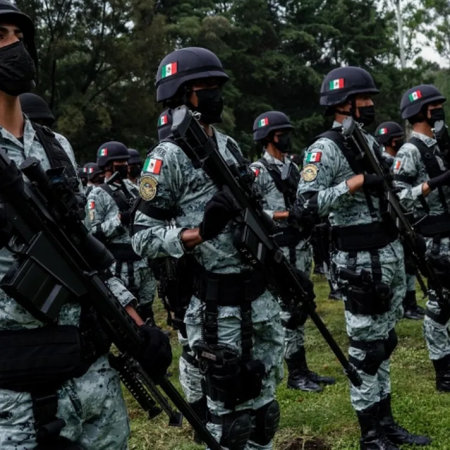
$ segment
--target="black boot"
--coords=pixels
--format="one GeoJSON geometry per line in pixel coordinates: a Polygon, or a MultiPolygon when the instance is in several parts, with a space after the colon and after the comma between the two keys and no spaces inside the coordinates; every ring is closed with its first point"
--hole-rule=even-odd
{"type": "Polygon", "coordinates": [[[379,402],[379,412],[380,424],[385,435],[391,442],[397,445],[401,445],[406,444],[418,446],[426,446],[431,443],[431,439],[425,436],[411,434],[407,430],[396,423],[393,417],[391,407],[391,397],[389,394],[388,397],[379,402]]]}
{"type": "Polygon", "coordinates": [[[342,301],[343,299],[343,294],[341,290],[337,289],[331,289],[329,294],[328,299],[333,300],[342,301]]]}
{"type": "Polygon", "coordinates": [[[362,411],[356,411],[361,431],[360,446],[360,450],[399,450],[384,434],[379,425],[379,403],[377,403],[372,406],[362,411]]]}
{"type": "Polygon", "coordinates": [[[316,373],[312,371],[308,370],[308,375],[310,380],[318,384],[329,385],[334,385],[336,381],[334,377],[331,377],[321,376],[316,373]]]}
{"type": "MultiPolygon", "coordinates": [[[[202,421],[205,425],[206,425],[208,418],[207,400],[206,395],[199,400],[193,403],[189,404],[196,414],[202,421]]],[[[201,444],[203,443],[202,439],[196,431],[194,431],[194,442],[200,445],[201,444]]]]}
{"type": "Polygon", "coordinates": [[[420,310],[417,304],[416,295],[416,291],[407,291],[404,299],[403,300],[404,314],[403,318],[414,320],[420,320],[423,318],[423,314],[420,313],[420,310]]]}
{"type": "Polygon", "coordinates": [[[305,353],[305,349],[303,348],[291,356],[293,358],[286,358],[286,361],[288,369],[288,374],[287,387],[291,389],[301,390],[307,392],[319,392],[323,390],[317,383],[310,379],[309,372],[306,362],[305,353]]]}
{"type": "Polygon", "coordinates": [[[450,392],[450,355],[448,355],[443,358],[439,360],[433,360],[433,364],[435,368],[436,376],[436,390],[443,392],[450,392]]]}

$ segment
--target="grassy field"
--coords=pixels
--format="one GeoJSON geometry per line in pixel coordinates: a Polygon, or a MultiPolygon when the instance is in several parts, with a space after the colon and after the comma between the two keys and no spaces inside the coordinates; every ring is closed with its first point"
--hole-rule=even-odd
{"type": "MultiPolygon", "coordinates": [[[[320,394],[298,392],[286,389],[285,381],[279,386],[277,396],[282,412],[280,428],[276,436],[275,449],[280,450],[357,450],[359,433],[356,417],[350,405],[348,384],[339,365],[319,334],[309,320],[307,326],[307,356],[310,368],[322,374],[336,377],[337,381],[336,385],[328,387],[320,394]]],[[[433,438],[433,444],[427,448],[431,450],[450,450],[450,394],[438,394],[434,387],[434,372],[427,353],[422,331],[422,321],[402,320],[397,327],[399,344],[392,358],[393,410],[396,417],[400,423],[412,431],[425,434],[433,438]]],[[[182,428],[169,428],[164,414],[149,422],[127,393],[132,432],[130,443],[130,450],[194,450],[204,448],[192,444],[190,427],[186,420],[182,428]]],[[[318,309],[321,316],[342,348],[347,350],[347,339],[345,331],[342,302],[328,301],[328,286],[322,277],[315,277],[315,281],[318,309]]],[[[173,341],[174,355],[171,380],[178,386],[178,360],[180,349],[174,337],[173,341]]],[[[163,323],[163,314],[159,322],[163,323]]]]}

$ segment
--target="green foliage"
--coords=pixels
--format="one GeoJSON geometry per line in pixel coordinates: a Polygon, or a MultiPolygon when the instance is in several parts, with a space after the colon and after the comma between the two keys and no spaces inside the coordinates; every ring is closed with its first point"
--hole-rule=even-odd
{"type": "MultiPolygon", "coordinates": [[[[144,151],[156,141],[156,123],[161,107],[155,103],[154,79],[159,62],[165,54],[175,49],[187,46],[202,46],[216,52],[231,78],[223,90],[226,107],[220,128],[237,139],[244,151],[252,158],[256,156],[251,134],[254,118],[266,110],[282,110],[290,116],[296,127],[294,146],[299,151],[326,126],[318,101],[321,82],[327,72],[340,65],[358,65],[372,72],[381,90],[377,103],[378,120],[399,120],[398,107],[402,92],[413,85],[434,77],[429,65],[419,60],[415,67],[402,71],[397,67],[398,56],[395,15],[391,0],[279,0],[242,0],[236,1],[198,0],[17,0],[18,6],[31,15],[37,24],[40,64],[40,74],[37,92],[47,99],[57,118],[57,129],[71,140],[80,163],[91,160],[100,144],[113,139],[144,151]]],[[[414,36],[418,18],[430,19],[432,10],[414,7],[414,2],[408,2],[405,15],[410,36],[414,36]]],[[[435,0],[436,12],[446,11],[445,2],[435,0]]],[[[413,57],[414,50],[410,44],[407,49],[408,57],[413,57]]]]}

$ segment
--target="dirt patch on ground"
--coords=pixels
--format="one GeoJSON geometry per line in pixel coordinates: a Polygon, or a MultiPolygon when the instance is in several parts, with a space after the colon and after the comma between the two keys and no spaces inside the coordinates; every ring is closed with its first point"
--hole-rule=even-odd
{"type": "Polygon", "coordinates": [[[331,447],[327,444],[320,438],[315,438],[306,440],[306,439],[300,437],[290,441],[284,442],[281,446],[281,450],[331,450],[331,447]]]}

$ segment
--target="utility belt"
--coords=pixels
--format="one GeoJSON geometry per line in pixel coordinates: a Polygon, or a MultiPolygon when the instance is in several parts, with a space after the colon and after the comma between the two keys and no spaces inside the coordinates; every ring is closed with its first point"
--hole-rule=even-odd
{"type": "Polygon", "coordinates": [[[203,301],[207,301],[209,293],[216,290],[216,298],[214,299],[217,306],[241,306],[243,299],[243,295],[245,295],[246,300],[251,302],[257,299],[265,292],[267,285],[265,278],[262,272],[255,270],[238,273],[222,274],[207,271],[203,269],[195,275],[194,290],[196,297],[203,301]]]}
{"type": "Polygon", "coordinates": [[[185,345],[187,346],[183,346],[182,351],[181,357],[187,361],[190,364],[196,368],[199,368],[199,363],[197,359],[192,355],[192,351],[189,345],[185,345]]]}
{"type": "Polygon", "coordinates": [[[419,222],[415,228],[417,232],[421,234],[425,237],[433,237],[438,235],[443,238],[450,237],[450,213],[446,213],[436,216],[428,216],[419,222]]]}
{"type": "Polygon", "coordinates": [[[395,241],[398,237],[398,233],[393,231],[391,233],[383,222],[374,222],[369,224],[359,225],[344,227],[332,227],[332,238],[335,248],[345,252],[374,250],[382,248],[395,241]]]}
{"type": "Polygon", "coordinates": [[[107,246],[108,249],[112,254],[117,262],[133,262],[140,261],[141,257],[135,253],[133,249],[131,244],[121,243],[108,243],[107,246]]]}
{"type": "Polygon", "coordinates": [[[274,236],[274,239],[277,245],[281,247],[296,247],[301,241],[309,238],[311,234],[303,230],[302,231],[294,227],[286,227],[281,231],[274,236]]]}
{"type": "Polygon", "coordinates": [[[262,381],[266,374],[266,369],[264,364],[260,360],[244,361],[237,351],[225,345],[217,345],[209,346],[206,344],[201,344],[196,349],[199,356],[200,366],[200,372],[205,376],[204,385],[206,394],[214,401],[219,401],[223,402],[226,409],[234,409],[236,405],[253,399],[259,396],[262,390],[262,381]]]}

